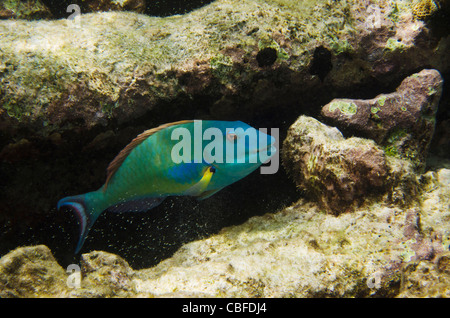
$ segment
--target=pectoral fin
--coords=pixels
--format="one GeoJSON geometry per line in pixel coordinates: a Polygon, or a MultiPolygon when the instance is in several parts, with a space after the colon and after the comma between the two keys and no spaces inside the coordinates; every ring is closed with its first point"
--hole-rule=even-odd
{"type": "Polygon", "coordinates": [[[214,174],[216,170],[214,166],[208,166],[203,175],[200,181],[190,188],[184,193],[185,195],[194,196],[198,196],[202,194],[207,188],[210,182],[212,177],[214,174]]]}

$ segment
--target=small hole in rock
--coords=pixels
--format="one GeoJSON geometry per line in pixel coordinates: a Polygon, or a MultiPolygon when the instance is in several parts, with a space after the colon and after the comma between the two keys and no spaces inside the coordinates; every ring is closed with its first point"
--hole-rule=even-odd
{"type": "Polygon", "coordinates": [[[271,65],[276,61],[277,57],[277,51],[273,48],[268,47],[263,49],[259,51],[256,57],[259,67],[269,66],[271,65]]]}
{"type": "Polygon", "coordinates": [[[331,70],[332,68],[331,56],[332,56],[330,51],[326,48],[322,46],[315,48],[315,50],[313,56],[313,60],[310,69],[310,74],[314,75],[318,75],[322,82],[324,79],[331,70]]]}

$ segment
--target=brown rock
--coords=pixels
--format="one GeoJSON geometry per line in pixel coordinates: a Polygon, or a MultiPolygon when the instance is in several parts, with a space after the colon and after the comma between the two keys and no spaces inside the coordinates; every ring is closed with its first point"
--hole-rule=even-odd
{"type": "Polygon", "coordinates": [[[16,16],[14,12],[14,11],[6,9],[4,9],[0,8],[0,19],[6,19],[15,18],[16,16]]]}
{"type": "Polygon", "coordinates": [[[287,139],[283,142],[282,156],[284,165],[299,187],[333,213],[338,214],[347,210],[353,205],[364,200],[368,196],[376,193],[384,189],[388,169],[383,151],[373,141],[359,138],[353,138],[345,139],[337,129],[325,125],[310,117],[302,116],[289,128],[287,139]]]}
{"type": "MultiPolygon", "coordinates": [[[[440,297],[446,298],[450,297],[450,276],[448,272],[441,271],[439,266],[440,265],[428,260],[423,260],[419,261],[414,261],[404,265],[402,272],[400,294],[396,297],[403,298],[431,297],[442,298],[440,297]]],[[[448,259],[448,253],[442,253],[435,258],[440,259],[448,259]]]]}
{"type": "Polygon", "coordinates": [[[3,256],[0,260],[0,297],[50,297],[63,296],[67,290],[66,282],[67,276],[63,268],[56,261],[48,247],[44,245],[25,247],[18,248],[3,256]]]}
{"type": "Polygon", "coordinates": [[[323,107],[321,113],[327,122],[350,134],[372,139],[385,148],[386,154],[399,158],[411,160],[416,170],[424,170],[429,145],[434,132],[435,118],[438,105],[442,92],[443,79],[438,71],[425,69],[418,73],[408,77],[404,80],[394,93],[379,95],[371,100],[351,99],[335,99],[323,107]]]}
{"type": "Polygon", "coordinates": [[[84,296],[89,290],[89,286],[96,286],[98,287],[96,296],[111,296],[124,295],[133,290],[133,284],[131,279],[134,273],[133,269],[128,264],[124,259],[117,255],[101,251],[95,251],[82,255],[80,262],[81,270],[84,277],[82,284],[83,289],[77,292],[77,296],[84,296]]]}

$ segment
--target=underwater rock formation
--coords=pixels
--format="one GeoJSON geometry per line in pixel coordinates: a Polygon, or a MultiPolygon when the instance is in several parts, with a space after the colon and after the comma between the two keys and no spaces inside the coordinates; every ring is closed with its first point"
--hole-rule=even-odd
{"type": "Polygon", "coordinates": [[[444,195],[450,185],[435,187],[439,179],[444,179],[449,170],[443,169],[430,179],[430,191],[423,196],[425,208],[435,204],[435,210],[429,212],[429,217],[411,219],[409,215],[420,212],[420,204],[408,209],[377,203],[357,209],[354,214],[345,213],[336,217],[322,212],[318,206],[301,200],[295,204],[276,213],[253,218],[241,225],[224,229],[221,233],[210,238],[185,245],[171,258],[150,269],[139,271],[136,276],[137,290],[145,291],[162,296],[175,290],[177,295],[187,292],[226,297],[338,297],[347,296],[359,297],[372,296],[395,297],[399,292],[402,266],[412,261],[433,260],[446,250],[450,241],[447,217],[450,212],[447,207],[449,200],[448,193],[443,201],[436,200],[436,196],[444,195]],[[432,251],[426,254],[421,251],[426,249],[432,251]]]}
{"type": "Polygon", "coordinates": [[[385,149],[387,155],[409,160],[413,163],[415,170],[424,171],[429,145],[435,129],[435,117],[442,92],[443,79],[437,70],[424,70],[420,72],[412,75],[403,80],[395,92],[388,94],[381,94],[370,100],[352,99],[334,99],[322,108],[321,115],[325,118],[326,122],[349,134],[372,139],[385,149]]]}
{"type": "Polygon", "coordinates": [[[406,264],[402,270],[402,277],[399,297],[404,298],[422,298],[426,297],[445,298],[450,298],[450,273],[449,269],[450,263],[450,256],[448,252],[438,255],[434,261],[423,260],[406,264]]]}
{"type": "Polygon", "coordinates": [[[10,136],[17,132],[19,127],[26,127],[25,131],[45,137],[54,132],[81,131],[94,126],[115,123],[127,123],[170,106],[171,113],[190,117],[201,114],[212,116],[248,116],[255,110],[275,109],[282,104],[298,103],[300,109],[307,100],[326,91],[324,85],[332,85],[336,90],[349,89],[353,86],[388,83],[424,65],[429,65],[443,71],[448,70],[448,38],[433,38],[424,23],[413,19],[408,1],[378,1],[376,21],[367,0],[353,3],[320,1],[300,6],[290,1],[219,0],[182,16],[159,18],[127,12],[107,12],[81,15],[79,20],[67,19],[52,21],[38,21],[6,20],[0,22],[2,49],[0,64],[1,95],[0,130],[10,136]],[[197,100],[209,100],[203,109],[194,105],[197,100]],[[318,64],[328,65],[325,70],[317,70],[318,64]],[[328,54],[317,54],[319,48],[328,54]]]}
{"type": "Polygon", "coordinates": [[[63,268],[57,262],[53,256],[49,248],[44,245],[38,245],[40,246],[20,247],[3,256],[0,260],[0,297],[56,297],[61,296],[65,289],[67,276],[63,268]]]}
{"type": "Polygon", "coordinates": [[[118,256],[113,254],[101,251],[93,251],[82,255],[80,261],[81,272],[84,278],[80,284],[80,288],[74,289],[69,296],[74,297],[123,297],[130,296],[133,291],[133,284],[132,279],[134,272],[125,260],[118,256]]]}
{"type": "MultiPolygon", "coordinates": [[[[312,1],[270,0],[219,0],[185,15],[162,18],[129,12],[82,13],[79,19],[70,19],[65,6],[54,21],[29,21],[14,19],[0,20],[0,180],[0,228],[1,254],[22,245],[47,243],[57,257],[57,252],[72,254],[69,231],[75,223],[56,211],[56,202],[61,197],[94,189],[103,182],[105,168],[123,146],[139,133],[160,124],[183,119],[204,119],[239,120],[259,123],[261,127],[279,127],[282,135],[300,113],[319,116],[321,107],[337,96],[366,97],[392,90],[404,77],[425,67],[438,69],[444,76],[449,70],[450,38],[447,33],[434,33],[428,24],[413,17],[410,0],[312,1]]],[[[314,248],[316,242],[327,249],[328,243],[315,239],[301,241],[296,231],[297,221],[311,216],[311,221],[348,224],[363,207],[352,206],[344,195],[341,202],[355,210],[351,217],[334,205],[334,215],[323,215],[320,207],[301,201],[291,209],[275,216],[281,223],[273,224],[270,216],[254,219],[243,227],[223,230],[231,235],[212,237],[237,248],[228,252],[220,243],[195,242],[153,271],[131,273],[125,266],[105,265],[109,270],[84,271],[83,283],[89,287],[61,292],[62,296],[169,295],[285,295],[302,296],[371,294],[364,283],[367,271],[360,275],[350,263],[354,256],[343,253],[338,261],[314,248]],[[273,240],[276,260],[285,268],[255,254],[271,253],[273,240]],[[254,274],[242,260],[242,255],[255,255],[249,264],[262,270],[254,274]],[[297,278],[312,275],[303,268],[316,269],[315,276],[301,284],[297,278]],[[254,237],[235,242],[241,235],[232,231],[247,231],[254,237]],[[197,276],[198,282],[188,282],[180,273],[197,276]],[[292,242],[288,233],[280,234],[281,228],[292,229],[292,242]],[[349,271],[353,276],[348,283],[343,278],[349,271]],[[334,264],[336,277],[327,276],[334,264]],[[108,271],[117,276],[109,282],[108,271]],[[217,285],[207,279],[217,276],[217,285]],[[183,270],[167,270],[169,265],[183,270]],[[293,273],[285,271],[294,264],[293,273]],[[255,230],[246,226],[256,223],[255,230]]],[[[145,238],[162,233],[148,259],[136,242],[130,242],[128,233],[112,234],[111,219],[105,219],[97,234],[96,249],[112,249],[133,264],[133,257],[156,262],[169,256],[184,242],[210,235],[224,226],[222,220],[239,223],[254,215],[277,209],[293,200],[280,200],[286,189],[293,192],[293,182],[253,183],[239,193],[239,188],[223,190],[229,193],[201,210],[215,226],[212,231],[207,220],[199,225],[194,217],[178,218],[176,208],[160,211],[156,218],[133,226],[145,238]],[[176,224],[173,228],[180,232],[168,233],[165,224],[176,224]],[[233,206],[228,203],[238,196],[246,198],[233,206]]],[[[355,179],[370,196],[378,196],[379,190],[395,208],[387,206],[396,223],[407,218],[402,207],[410,208],[407,246],[420,246],[420,257],[429,257],[435,253],[426,233],[415,242],[418,209],[413,209],[419,184],[409,161],[384,154],[371,142],[364,141],[367,147],[347,148],[362,170],[346,177],[355,179]],[[361,183],[364,178],[370,179],[375,189],[361,183]]],[[[358,201],[376,205],[349,181],[335,179],[358,201]]],[[[333,231],[329,225],[328,241],[346,246],[347,233],[340,230],[333,231]]],[[[380,294],[395,295],[398,271],[381,283],[395,288],[382,287],[380,294]]],[[[125,218],[116,218],[115,229],[126,228],[125,218]]],[[[363,220],[369,222],[374,212],[365,209],[363,220]]],[[[372,233],[361,238],[369,242],[381,232],[372,233]]],[[[364,256],[363,243],[356,235],[350,241],[357,241],[364,256]]],[[[13,17],[10,11],[0,11],[0,17],[13,17]]],[[[430,205],[430,218],[436,218],[436,208],[430,205]]],[[[174,1],[170,3],[204,3],[208,1],[174,1]]],[[[112,263],[115,257],[98,256],[112,263]]],[[[61,3],[65,1],[41,0],[45,3],[61,3]]],[[[379,231],[388,225],[376,223],[379,231]]],[[[447,139],[438,140],[438,145],[446,143],[447,139]]],[[[16,294],[31,294],[31,289],[16,294]]],[[[197,212],[186,205],[185,211],[197,212]]],[[[419,215],[423,221],[427,210],[419,215]]]]}
{"type": "Polygon", "coordinates": [[[435,36],[424,22],[414,20],[411,11],[411,1],[335,1],[323,0],[302,2],[283,0],[217,0],[188,14],[163,18],[128,12],[82,13],[78,19],[69,18],[72,13],[63,12],[64,19],[49,21],[0,20],[0,40],[2,44],[0,55],[0,160],[12,165],[0,167],[0,175],[9,182],[8,188],[0,192],[0,204],[4,204],[5,220],[0,220],[0,226],[21,213],[32,218],[32,214],[47,215],[55,205],[55,198],[64,196],[77,183],[81,192],[95,187],[104,179],[105,167],[127,142],[143,130],[181,119],[202,119],[241,120],[245,122],[260,122],[262,127],[279,127],[283,132],[300,113],[319,115],[320,108],[336,96],[352,96],[360,90],[378,93],[424,66],[438,69],[443,74],[450,69],[449,59],[450,36],[435,36]],[[16,194],[24,192],[24,184],[29,184],[39,202],[25,202],[16,194]],[[114,137],[99,143],[103,149],[85,147],[107,131],[113,131],[114,137]],[[86,157],[92,159],[96,167],[83,167],[86,157]],[[42,187],[41,183],[52,183],[52,187],[42,187]],[[38,176],[47,167],[53,170],[38,176]],[[80,170],[74,173],[74,161],[80,170]],[[32,176],[26,174],[27,169],[33,172],[32,176]]]}
{"type": "Polygon", "coordinates": [[[300,116],[294,124],[289,128],[287,136],[283,143],[282,154],[283,165],[299,188],[311,198],[317,201],[327,210],[336,214],[344,212],[358,204],[375,195],[384,194],[388,192],[392,194],[394,188],[401,185],[404,194],[413,195],[405,189],[414,189],[416,181],[410,164],[406,161],[387,159],[383,150],[372,140],[354,137],[345,139],[337,128],[328,126],[311,117],[300,116]]]}
{"type": "Polygon", "coordinates": [[[375,202],[358,208],[352,213],[343,213],[337,216],[323,212],[319,206],[303,199],[277,212],[251,218],[241,225],[225,228],[219,233],[208,238],[185,244],[171,257],[151,268],[133,271],[124,260],[118,256],[99,251],[83,254],[81,259],[82,277],[79,288],[71,289],[64,283],[64,271],[54,261],[47,249],[43,246],[19,248],[0,258],[0,280],[2,297],[118,297],[425,297],[448,296],[450,291],[449,278],[450,210],[450,169],[442,169],[428,172],[422,176],[423,181],[420,201],[405,209],[385,201],[375,202]],[[42,259],[46,261],[45,266],[37,266],[42,259]]]}
{"type": "Polygon", "coordinates": [[[44,19],[49,19],[53,17],[52,13],[46,5],[40,0],[4,0],[0,2],[0,19],[12,19],[10,18],[19,19],[33,20],[44,19]]]}

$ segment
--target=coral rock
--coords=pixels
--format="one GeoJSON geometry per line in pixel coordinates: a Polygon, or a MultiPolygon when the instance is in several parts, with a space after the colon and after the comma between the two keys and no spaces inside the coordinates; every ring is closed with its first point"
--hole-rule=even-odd
{"type": "Polygon", "coordinates": [[[18,248],[3,256],[0,260],[0,297],[53,297],[59,295],[63,295],[66,289],[66,281],[67,277],[65,271],[56,261],[48,247],[44,245],[38,245],[38,246],[18,248]]]}
{"type": "Polygon", "coordinates": [[[48,19],[52,17],[51,11],[45,6],[41,0],[5,0],[0,3],[0,19],[6,19],[13,18],[31,20],[44,19],[48,19]]]}
{"type": "Polygon", "coordinates": [[[444,1],[442,0],[421,0],[413,6],[412,11],[414,15],[415,16],[420,19],[423,19],[431,16],[436,13],[439,9],[440,1],[444,1]]]}
{"type": "Polygon", "coordinates": [[[133,269],[128,264],[126,261],[117,255],[101,251],[94,251],[86,254],[83,254],[80,261],[81,265],[81,271],[84,276],[84,278],[81,283],[82,290],[76,291],[74,292],[78,295],[85,295],[95,285],[96,296],[118,296],[123,295],[133,290],[133,284],[131,279],[134,273],[133,269]]]}
{"type": "Polygon", "coordinates": [[[444,260],[448,263],[449,253],[444,253],[436,257],[437,261],[435,262],[424,260],[412,262],[405,265],[402,271],[402,278],[399,297],[404,298],[430,297],[445,298],[450,298],[450,273],[440,270],[440,261],[444,260]]]}
{"type": "MultiPolygon", "coordinates": [[[[352,214],[344,213],[337,216],[320,212],[320,208],[315,204],[301,200],[289,207],[275,213],[251,218],[244,224],[223,229],[220,233],[209,238],[184,245],[175,255],[152,268],[140,270],[135,276],[137,293],[149,293],[156,296],[176,295],[180,297],[191,294],[224,297],[380,297],[414,297],[415,293],[404,293],[410,285],[413,289],[420,280],[412,277],[420,272],[408,274],[405,270],[406,264],[421,263],[434,269],[426,279],[439,289],[420,287],[420,296],[448,295],[448,253],[443,252],[449,244],[444,238],[449,237],[449,196],[439,199],[441,193],[448,193],[449,187],[433,179],[432,183],[437,182],[422,198],[425,209],[421,210],[419,203],[408,209],[380,202],[357,208],[352,214]],[[434,258],[423,250],[428,250],[429,242],[433,243],[434,258]]],[[[446,168],[436,174],[442,176],[449,172],[446,168]]],[[[332,136],[337,132],[333,129],[327,129],[332,136]]]]}
{"type": "MultiPolygon", "coordinates": [[[[145,114],[154,117],[153,111],[171,105],[180,117],[191,116],[190,108],[185,106],[193,99],[206,100],[205,111],[211,105],[232,105],[223,114],[233,118],[266,107],[278,112],[292,101],[307,100],[329,90],[323,84],[331,85],[338,90],[354,89],[355,85],[371,85],[374,78],[380,83],[390,83],[403,74],[427,65],[445,71],[449,69],[447,61],[449,39],[434,40],[421,21],[413,21],[410,8],[402,0],[378,2],[380,16],[371,27],[366,24],[374,15],[365,2],[334,2],[332,6],[326,1],[310,2],[299,5],[296,1],[231,0],[213,2],[188,14],[165,18],[151,17],[133,12],[102,12],[83,14],[90,10],[88,5],[79,3],[82,14],[79,19],[64,19],[52,21],[1,20],[2,50],[0,69],[2,85],[0,120],[0,131],[11,129],[7,136],[14,135],[15,129],[22,125],[39,136],[47,136],[46,132],[85,129],[118,121],[129,124],[145,114]]],[[[103,2],[120,3],[112,0],[88,0],[96,11],[103,2]]],[[[218,117],[212,110],[211,116],[218,117]]]]}
{"type": "Polygon", "coordinates": [[[327,122],[350,134],[373,139],[386,150],[386,154],[399,158],[411,160],[415,169],[422,171],[425,166],[425,162],[430,142],[434,132],[435,124],[435,117],[442,91],[443,79],[438,71],[427,69],[407,77],[401,84],[394,93],[379,95],[372,99],[367,100],[355,99],[335,99],[323,107],[321,113],[327,122]]]}
{"type": "MultiPolygon", "coordinates": [[[[311,117],[301,116],[289,129],[287,136],[283,143],[281,155],[285,168],[299,188],[307,194],[312,200],[317,201],[327,210],[335,214],[351,210],[357,205],[371,198],[380,198],[384,196],[391,202],[406,207],[414,201],[419,193],[419,183],[410,161],[402,159],[386,156],[382,148],[372,140],[355,137],[345,139],[337,128],[328,126],[311,117]]],[[[351,107],[345,111],[352,111],[351,107]]]]}
{"type": "Polygon", "coordinates": [[[325,125],[310,117],[302,116],[289,128],[288,135],[283,144],[282,155],[284,165],[299,187],[318,200],[327,208],[336,213],[342,212],[355,202],[364,198],[372,193],[382,190],[386,181],[388,168],[383,150],[376,145],[373,141],[359,138],[353,138],[345,139],[337,129],[325,125]]]}

